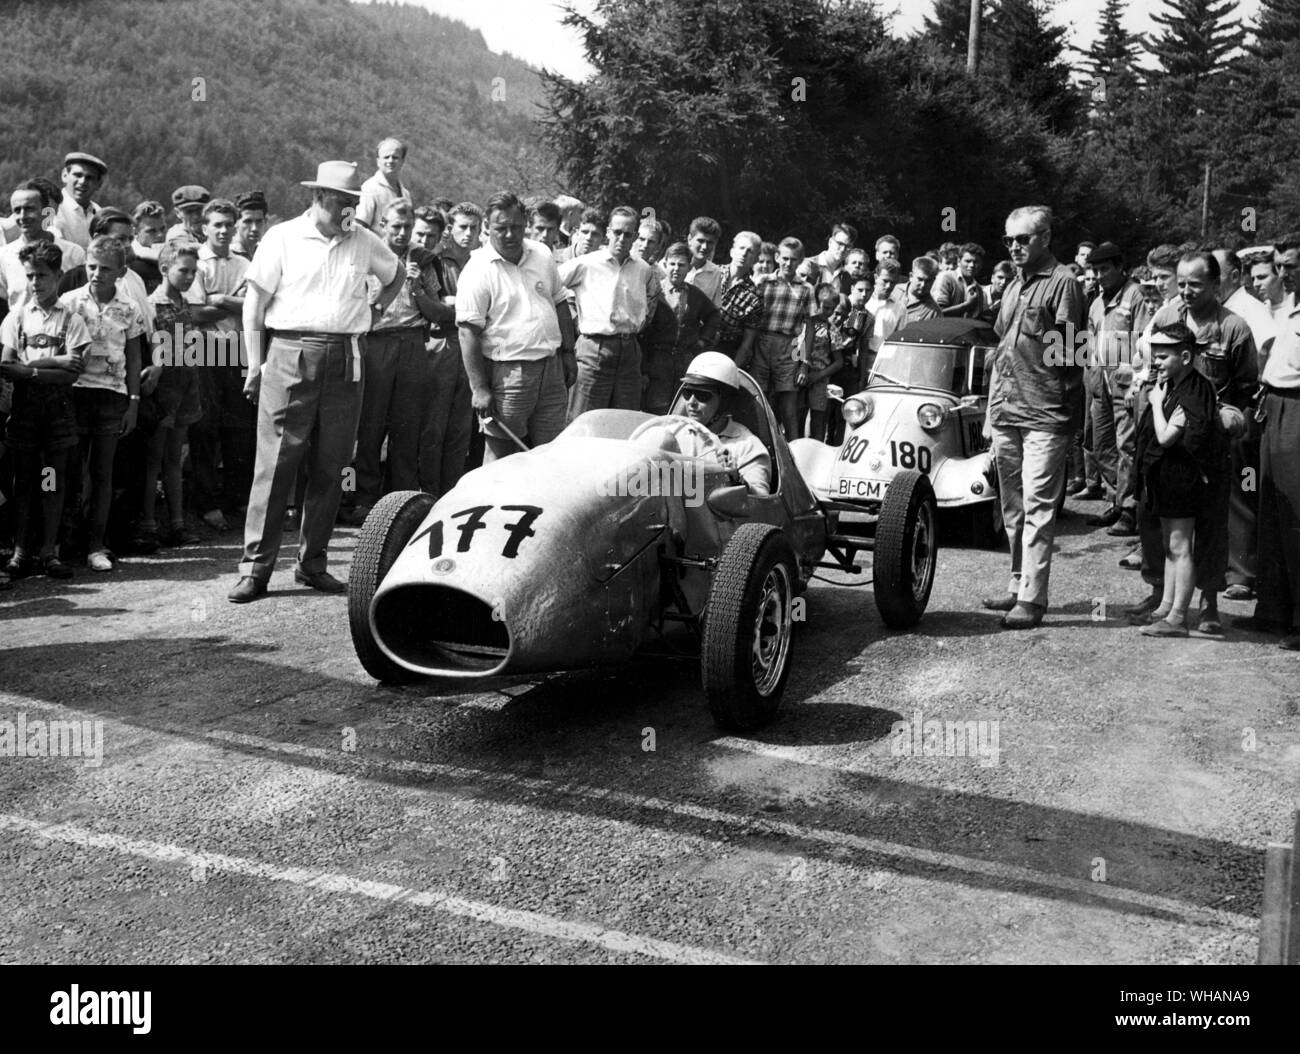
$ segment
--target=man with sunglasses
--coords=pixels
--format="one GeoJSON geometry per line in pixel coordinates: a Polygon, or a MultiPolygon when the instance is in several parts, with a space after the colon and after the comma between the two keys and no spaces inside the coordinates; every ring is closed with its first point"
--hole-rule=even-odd
{"type": "Polygon", "coordinates": [[[985,599],[985,608],[1006,612],[1001,625],[1011,630],[1038,627],[1046,610],[1057,501],[1063,489],[1067,457],[1074,434],[1081,427],[1083,414],[1082,366],[1071,356],[1051,355],[1052,346],[1074,349],[1074,336],[1084,326],[1084,295],[1070,268],[1059,263],[1050,251],[1052,212],[1046,205],[1016,208],[1006,219],[1004,243],[1017,271],[1006,290],[994,329],[1001,339],[994,357],[987,418],[999,480],[1000,499],[1012,557],[1011,579],[1006,595],[985,599]]]}
{"type": "MultiPolygon", "coordinates": [[[[771,458],[763,444],[748,428],[730,416],[730,408],[740,389],[740,371],[729,357],[719,352],[705,352],[693,358],[683,378],[682,386],[673,407],[673,413],[697,422],[712,432],[722,449],[721,460],[725,467],[733,468],[753,494],[770,494],[771,458]]],[[[694,449],[688,432],[677,436],[682,453],[689,455],[706,454],[706,448],[694,449]]]]}

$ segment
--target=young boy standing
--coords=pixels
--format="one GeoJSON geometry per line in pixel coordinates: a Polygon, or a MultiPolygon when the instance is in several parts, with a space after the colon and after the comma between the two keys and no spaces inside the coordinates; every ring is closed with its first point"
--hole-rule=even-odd
{"type": "Polygon", "coordinates": [[[195,326],[184,295],[194,282],[198,269],[198,246],[191,243],[169,242],[160,255],[161,282],[150,297],[155,314],[153,370],[159,370],[155,390],[145,397],[152,399],[157,409],[157,426],[149,440],[139,525],[135,545],[140,552],[156,550],[159,540],[155,515],[158,478],[162,476],[171,527],[161,540],[170,547],[194,544],[200,539],[185,527],[182,493],[182,457],[189,427],[202,417],[198,370],[211,364],[187,365],[185,359],[186,334],[195,326]]]}
{"type": "Polygon", "coordinates": [[[810,418],[810,437],[824,443],[826,436],[827,379],[839,370],[843,362],[842,351],[833,343],[831,317],[839,302],[839,294],[831,284],[818,285],[815,293],[817,309],[806,324],[812,332],[807,362],[798,364],[795,381],[798,391],[797,421],[802,429],[806,413],[810,418]]]}
{"type": "Polygon", "coordinates": [[[670,340],[652,348],[646,367],[649,381],[644,400],[647,412],[661,415],[668,413],[674,396],[688,365],[703,348],[712,348],[717,337],[721,316],[713,301],[700,288],[688,282],[688,275],[694,263],[691,247],[679,242],[669,247],[664,259],[666,281],[662,287],[663,305],[673,321],[670,340]]]}
{"type": "Polygon", "coordinates": [[[872,294],[865,306],[872,316],[871,330],[864,350],[859,360],[858,385],[860,389],[865,387],[879,349],[892,333],[904,324],[903,308],[897,301],[894,292],[901,280],[901,273],[897,263],[887,260],[880,263],[876,269],[872,294]]]}
{"type": "Polygon", "coordinates": [[[119,291],[117,283],[125,268],[125,254],[118,240],[106,234],[93,238],[87,250],[87,285],[64,293],[59,302],[83,319],[91,337],[85,368],[74,384],[73,395],[82,464],[88,465],[91,487],[88,505],[88,566],[97,573],[113,570],[112,559],[104,544],[112,496],[113,461],[119,439],[135,429],[139,404],[143,338],[147,326],[139,309],[119,291]]]}
{"type": "Polygon", "coordinates": [[[92,340],[83,320],[59,302],[57,291],[63,252],[51,241],[38,241],[19,250],[27,281],[27,300],[0,323],[0,378],[14,383],[14,393],[4,438],[15,457],[14,553],[5,570],[11,577],[25,576],[37,567],[28,555],[31,515],[38,491],[43,522],[38,568],[52,578],[69,579],[73,571],[58,558],[56,545],[66,491],[69,453],[77,444],[76,418],[70,388],[84,367],[84,354],[92,340]]]}
{"type": "Polygon", "coordinates": [[[1194,365],[1199,349],[1196,336],[1180,321],[1156,327],[1148,338],[1157,380],[1148,397],[1136,433],[1137,492],[1141,502],[1139,516],[1148,523],[1158,518],[1165,556],[1163,596],[1141,632],[1149,637],[1188,637],[1186,620],[1195,585],[1194,545],[1197,517],[1203,515],[1228,468],[1226,440],[1219,427],[1215,386],[1194,365]]]}

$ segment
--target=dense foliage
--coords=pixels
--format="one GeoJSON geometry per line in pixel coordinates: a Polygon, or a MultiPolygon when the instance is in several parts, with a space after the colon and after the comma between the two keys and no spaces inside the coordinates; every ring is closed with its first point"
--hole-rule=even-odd
{"type": "Polygon", "coordinates": [[[142,197],[167,198],[177,185],[198,182],[223,195],[261,186],[278,212],[294,212],[303,201],[299,180],[313,177],[319,161],[336,158],[358,161],[366,175],[373,171],[374,146],[383,136],[396,133],[413,144],[406,174],[419,196],[482,200],[503,186],[553,190],[536,138],[535,118],[542,97],[537,73],[517,59],[490,53],[479,32],[416,7],[348,4],[345,0],[106,0],[73,3],[41,0],[0,4],[4,58],[0,62],[0,186],[40,173],[56,179],[65,151],[82,148],[103,157],[113,168],[101,200],[132,205],[142,197]]]}
{"type": "Polygon", "coordinates": [[[1061,240],[1113,238],[1136,245],[1201,238],[1206,165],[1210,170],[1206,240],[1242,244],[1300,225],[1300,201],[1290,160],[1300,139],[1297,64],[1300,0],[1264,0],[1258,49],[1236,21],[1231,0],[1164,0],[1151,41],[1135,39],[1123,29],[1124,0],[1105,0],[1099,38],[1086,54],[1072,56],[1049,0],[985,0],[980,68],[973,78],[966,71],[968,0],[937,0],[922,32],[907,40],[895,39],[875,4],[861,0],[599,0],[591,18],[570,9],[567,20],[583,33],[596,76],[582,84],[547,74],[550,138],[560,170],[579,193],[605,204],[653,205],[679,222],[700,211],[717,215],[731,229],[750,226],[769,234],[796,233],[820,242],[831,219],[846,219],[873,234],[889,228],[915,251],[948,239],[996,243],[1008,207],[1033,202],[1052,203],[1062,218],[1061,240]]]}

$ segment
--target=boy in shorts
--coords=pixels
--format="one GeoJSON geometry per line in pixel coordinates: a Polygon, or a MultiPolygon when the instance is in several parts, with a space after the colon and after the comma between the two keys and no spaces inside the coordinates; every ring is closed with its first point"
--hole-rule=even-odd
{"type": "Polygon", "coordinates": [[[1154,328],[1149,338],[1156,383],[1149,394],[1137,428],[1135,461],[1140,518],[1148,524],[1158,517],[1166,559],[1162,599],[1141,632],[1149,636],[1166,638],[1187,637],[1187,615],[1196,582],[1194,555],[1196,519],[1210,508],[1218,483],[1228,471],[1228,450],[1225,435],[1220,428],[1214,384],[1193,365],[1199,350],[1194,333],[1181,321],[1154,328]]]}
{"type": "Polygon", "coordinates": [[[92,340],[83,320],[58,301],[57,289],[62,267],[62,250],[51,241],[39,241],[23,247],[19,253],[27,278],[27,297],[0,325],[0,378],[13,383],[12,404],[5,435],[15,466],[14,554],[4,570],[9,577],[21,577],[39,569],[52,578],[69,579],[73,571],[58,558],[56,545],[66,491],[69,453],[78,443],[71,387],[84,367],[84,355],[92,340]],[[28,555],[32,507],[40,493],[42,523],[39,564],[28,555]]]}
{"type": "Polygon", "coordinates": [[[72,387],[80,445],[80,460],[72,467],[88,466],[91,488],[87,505],[88,567],[99,573],[113,570],[112,558],[104,543],[112,497],[114,457],[119,439],[135,429],[139,404],[143,337],[147,327],[141,311],[116,285],[127,264],[120,241],[108,234],[93,237],[87,250],[87,284],[63,294],[59,302],[81,317],[90,333],[91,345],[87,351],[85,368],[72,387]]]}
{"type": "Polygon", "coordinates": [[[810,419],[810,437],[821,442],[826,442],[826,413],[828,402],[827,388],[828,380],[843,365],[843,356],[833,337],[831,318],[839,302],[839,295],[835,287],[829,284],[820,284],[815,291],[817,309],[806,324],[813,331],[807,361],[798,364],[795,380],[798,394],[798,423],[801,429],[807,415],[810,419]]]}
{"type": "Polygon", "coordinates": [[[170,527],[161,540],[170,547],[194,544],[201,540],[185,526],[182,492],[182,457],[189,427],[202,417],[198,370],[213,366],[208,361],[186,365],[186,336],[196,330],[188,302],[183,298],[197,276],[199,247],[192,243],[172,241],[164,246],[158,263],[163,280],[150,296],[155,312],[152,365],[146,372],[148,379],[143,384],[144,398],[151,402],[157,424],[149,440],[139,523],[134,543],[139,552],[153,552],[160,540],[155,516],[158,478],[162,476],[168,509],[170,527]]]}

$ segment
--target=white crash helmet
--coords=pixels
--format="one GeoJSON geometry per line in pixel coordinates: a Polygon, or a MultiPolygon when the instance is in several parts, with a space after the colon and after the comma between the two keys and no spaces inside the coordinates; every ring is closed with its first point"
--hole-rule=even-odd
{"type": "Polygon", "coordinates": [[[733,360],[721,352],[709,351],[697,355],[690,363],[683,377],[683,383],[712,383],[721,385],[733,391],[740,390],[740,371],[733,360]]]}

